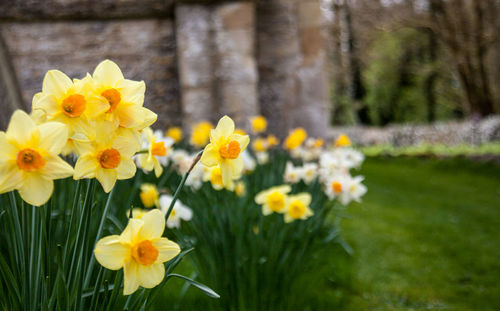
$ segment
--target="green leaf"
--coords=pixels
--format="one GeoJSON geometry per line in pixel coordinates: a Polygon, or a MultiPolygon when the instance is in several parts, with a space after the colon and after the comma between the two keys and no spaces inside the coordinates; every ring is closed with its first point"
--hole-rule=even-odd
{"type": "Polygon", "coordinates": [[[208,296],[214,298],[220,298],[220,296],[214,291],[208,287],[189,278],[181,275],[172,273],[172,274],[167,275],[167,278],[174,277],[176,277],[181,279],[189,283],[193,286],[199,289],[203,292],[208,296]]]}

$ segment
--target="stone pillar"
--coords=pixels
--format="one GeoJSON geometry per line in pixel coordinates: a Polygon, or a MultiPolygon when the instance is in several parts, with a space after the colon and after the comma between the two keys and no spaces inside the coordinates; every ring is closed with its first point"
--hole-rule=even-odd
{"type": "Polygon", "coordinates": [[[257,6],[257,54],[259,73],[259,92],[260,106],[262,113],[272,121],[269,125],[270,130],[280,136],[286,135],[289,128],[299,126],[305,127],[311,135],[323,135],[328,125],[329,114],[328,107],[328,85],[325,46],[321,31],[321,13],[319,0],[270,0],[259,2],[257,6]]]}
{"type": "Polygon", "coordinates": [[[217,57],[216,61],[217,65],[216,73],[217,83],[217,97],[220,105],[219,110],[219,114],[227,114],[233,117],[236,123],[241,127],[247,122],[248,117],[258,114],[257,83],[257,73],[254,48],[255,44],[254,25],[255,18],[254,17],[255,7],[253,3],[247,2],[238,2],[234,3],[223,4],[216,6],[213,16],[215,40],[215,48],[217,53],[217,57]]]}
{"type": "Polygon", "coordinates": [[[325,134],[329,124],[330,115],[329,104],[328,66],[326,56],[327,49],[325,39],[323,35],[321,4],[321,0],[300,0],[297,7],[298,21],[298,30],[301,54],[301,63],[297,69],[296,75],[298,92],[298,105],[292,109],[292,126],[303,125],[311,135],[320,136],[325,134]]]}
{"type": "Polygon", "coordinates": [[[176,8],[176,23],[177,45],[179,77],[181,92],[181,99],[184,122],[187,124],[202,120],[210,120],[215,107],[215,101],[213,95],[214,79],[212,62],[213,56],[211,41],[211,11],[210,7],[202,5],[181,5],[176,8]]]}
{"type": "Polygon", "coordinates": [[[204,119],[215,121],[223,114],[229,114],[239,126],[243,126],[247,118],[258,113],[257,96],[257,75],[254,46],[254,4],[249,2],[233,2],[213,6],[193,5],[179,5],[176,9],[177,37],[180,81],[185,125],[204,119]]]}

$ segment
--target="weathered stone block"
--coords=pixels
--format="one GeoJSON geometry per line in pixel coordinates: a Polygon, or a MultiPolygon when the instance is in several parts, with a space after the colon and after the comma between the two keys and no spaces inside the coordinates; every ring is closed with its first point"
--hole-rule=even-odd
{"type": "Polygon", "coordinates": [[[72,78],[82,77],[88,72],[92,72],[97,64],[105,58],[109,58],[118,64],[126,77],[135,80],[145,80],[147,87],[145,101],[145,105],[159,114],[159,120],[155,126],[160,127],[179,122],[180,111],[175,50],[175,39],[171,20],[144,20],[143,21],[73,22],[33,23],[3,23],[1,29],[13,60],[23,94],[24,101],[30,105],[32,96],[41,90],[44,74],[51,69],[59,69],[72,78]]]}

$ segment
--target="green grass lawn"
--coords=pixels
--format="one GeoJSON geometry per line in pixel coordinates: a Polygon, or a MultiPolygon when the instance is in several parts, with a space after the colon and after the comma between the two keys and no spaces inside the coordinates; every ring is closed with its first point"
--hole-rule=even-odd
{"type": "Polygon", "coordinates": [[[350,210],[351,218],[343,221],[343,234],[356,251],[352,258],[350,290],[343,305],[343,310],[500,310],[500,166],[475,163],[464,160],[428,160],[405,158],[375,158],[366,160],[362,170],[369,190],[362,205],[353,206],[350,210]]]}
{"type": "MultiPolygon", "coordinates": [[[[369,190],[362,203],[350,206],[348,210],[349,218],[342,220],[342,233],[355,251],[354,256],[339,255],[339,247],[334,245],[324,251],[314,264],[316,268],[310,273],[323,276],[324,282],[311,284],[306,277],[303,281],[303,288],[297,290],[312,298],[308,310],[500,310],[500,166],[458,159],[438,160],[407,158],[368,158],[361,171],[369,190]]],[[[204,298],[194,289],[189,289],[185,297],[178,306],[178,310],[198,310],[204,298]]],[[[165,303],[171,303],[177,296],[182,283],[176,280],[166,287],[165,303]]],[[[180,267],[182,273],[189,275],[191,270],[187,259],[180,267]]]]}

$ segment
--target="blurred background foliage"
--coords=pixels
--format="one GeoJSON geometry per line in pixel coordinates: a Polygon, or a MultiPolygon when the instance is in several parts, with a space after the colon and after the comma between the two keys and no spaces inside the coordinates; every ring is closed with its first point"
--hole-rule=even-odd
{"type": "Polygon", "coordinates": [[[391,123],[421,123],[462,118],[472,116],[485,116],[499,111],[498,87],[500,74],[498,41],[499,23],[496,18],[500,6],[497,0],[471,1],[449,0],[386,0],[382,1],[356,0],[329,0],[326,8],[331,9],[330,18],[332,22],[330,53],[332,60],[332,124],[348,124],[385,125],[391,123]]]}

